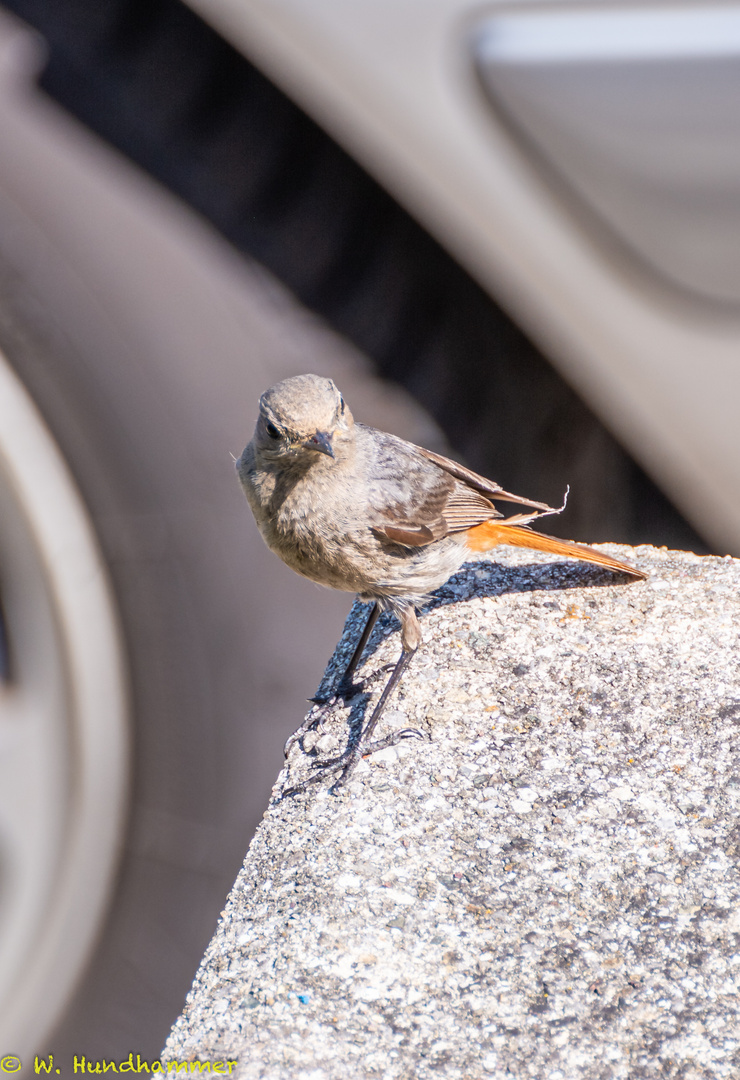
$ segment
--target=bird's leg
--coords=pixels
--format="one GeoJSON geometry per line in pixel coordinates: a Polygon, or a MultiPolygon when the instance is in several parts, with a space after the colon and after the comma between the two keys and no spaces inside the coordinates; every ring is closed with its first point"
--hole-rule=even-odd
{"type": "Polygon", "coordinates": [[[353,683],[353,677],[379,615],[380,611],[379,605],[376,601],[372,607],[365,625],[356,647],[335,691],[335,696],[346,699],[352,696],[360,688],[353,683]]]}
{"type": "Polygon", "coordinates": [[[372,607],[363,630],[351,658],[340,679],[333,694],[326,698],[315,697],[311,699],[314,704],[323,705],[333,704],[340,699],[347,700],[359,691],[360,686],[354,684],[352,679],[379,615],[380,609],[377,601],[372,607]]]}
{"type": "Polygon", "coordinates": [[[394,744],[406,737],[423,737],[414,729],[405,729],[376,743],[369,742],[391,696],[421,642],[421,631],[414,609],[410,606],[400,610],[402,629],[402,652],[368,722],[354,743],[339,757],[316,763],[318,771],[301,783],[283,792],[284,797],[300,792],[308,786],[342,769],[340,775],[330,789],[334,792],[345,783],[362,757],[375,751],[394,744]]]}
{"type": "Polygon", "coordinates": [[[294,744],[301,739],[308,731],[316,726],[322,726],[326,709],[341,699],[347,701],[361,688],[353,683],[353,677],[376,622],[380,611],[378,603],[374,603],[371,609],[365,625],[351,658],[344,671],[334,693],[327,698],[316,697],[311,700],[315,706],[320,706],[316,710],[311,709],[305,720],[287,740],[284,747],[284,755],[286,759],[294,744]]]}

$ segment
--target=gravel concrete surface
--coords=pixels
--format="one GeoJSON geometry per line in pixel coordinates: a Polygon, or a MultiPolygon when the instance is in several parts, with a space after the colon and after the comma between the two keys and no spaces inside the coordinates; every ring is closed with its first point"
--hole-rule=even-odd
{"type": "MultiPolygon", "coordinates": [[[[604,547],[651,573],[647,583],[619,583],[607,572],[526,552],[504,551],[500,562],[469,565],[437,593],[422,617],[424,640],[380,728],[417,727],[424,735],[362,761],[349,785],[335,797],[323,783],[282,801],[278,792],[306,774],[310,761],[345,746],[348,727],[367,711],[368,695],[333,710],[322,733],[310,733],[282,774],[162,1059],[239,1060],[231,1075],[251,1080],[332,1080],[342,1078],[505,1080],[731,1079],[740,1076],[740,877],[740,771],[736,759],[740,736],[740,561],[650,548],[604,547]]],[[[384,616],[376,629],[360,674],[370,675],[396,659],[400,648],[396,624],[384,616]]],[[[356,603],[324,682],[329,683],[349,654],[365,609],[356,603]]],[[[385,671],[366,687],[377,694],[385,671]]]]}

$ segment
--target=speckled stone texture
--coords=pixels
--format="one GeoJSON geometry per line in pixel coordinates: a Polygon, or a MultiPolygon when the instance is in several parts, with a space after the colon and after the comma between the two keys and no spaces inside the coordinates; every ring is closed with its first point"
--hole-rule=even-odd
{"type": "MultiPolygon", "coordinates": [[[[651,1080],[740,1078],[740,820],[740,670],[740,561],[652,549],[604,548],[650,572],[647,583],[619,583],[607,572],[502,548],[501,563],[470,565],[437,594],[422,617],[424,640],[380,729],[414,726],[425,734],[362,763],[346,789],[333,797],[324,783],[268,807],[163,1058],[239,1059],[234,1076],[267,1080],[439,1080],[651,1080]]],[[[361,673],[374,673],[398,656],[399,638],[393,620],[380,619],[361,673]]],[[[324,755],[346,745],[349,709],[335,707],[322,735],[308,734],[305,747],[324,755]]],[[[352,647],[364,609],[356,604],[326,678],[333,677],[352,647]]],[[[274,793],[305,775],[309,760],[297,745],[274,793]]],[[[351,722],[368,707],[365,695],[353,704],[351,722]]],[[[381,671],[367,686],[375,695],[386,673],[381,671]]]]}

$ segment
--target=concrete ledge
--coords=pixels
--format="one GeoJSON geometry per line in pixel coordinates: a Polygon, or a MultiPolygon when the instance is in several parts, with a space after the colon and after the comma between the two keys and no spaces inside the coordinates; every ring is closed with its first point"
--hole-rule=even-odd
{"type": "MultiPolygon", "coordinates": [[[[395,699],[386,723],[421,728],[431,740],[406,742],[361,765],[347,789],[334,798],[323,784],[296,798],[270,804],[162,1059],[239,1060],[234,1076],[267,1080],[344,1080],[351,1078],[598,1080],[734,1078],[740,1075],[740,875],[740,765],[740,561],[658,550],[606,548],[651,573],[647,583],[619,584],[601,570],[512,551],[502,563],[468,567],[441,591],[422,619],[424,642],[395,699]]],[[[373,672],[398,657],[398,634],[381,621],[362,672],[373,672]]],[[[318,743],[323,755],[345,744],[348,709],[336,709],[318,743]]],[[[356,636],[356,610],[330,667],[332,672],[356,636]]],[[[301,776],[306,760],[297,747],[290,758],[290,782],[301,776]]]]}

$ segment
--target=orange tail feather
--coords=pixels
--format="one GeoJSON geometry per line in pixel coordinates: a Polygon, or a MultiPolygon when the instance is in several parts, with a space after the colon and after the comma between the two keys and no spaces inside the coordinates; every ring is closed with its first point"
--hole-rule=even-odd
{"type": "Polygon", "coordinates": [[[628,574],[636,578],[645,579],[647,575],[633,566],[619,561],[586,545],[565,541],[532,531],[530,529],[489,520],[468,530],[466,534],[466,546],[473,552],[485,552],[501,544],[523,547],[551,553],[593,563],[612,570],[628,574]]]}

